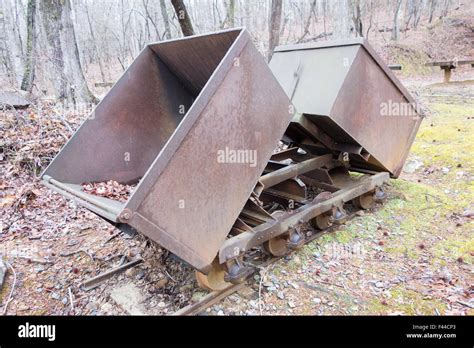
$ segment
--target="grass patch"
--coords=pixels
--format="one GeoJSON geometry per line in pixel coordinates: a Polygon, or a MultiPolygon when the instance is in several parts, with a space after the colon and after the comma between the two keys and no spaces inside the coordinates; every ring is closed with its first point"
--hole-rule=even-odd
{"type": "Polygon", "coordinates": [[[436,244],[433,249],[433,253],[439,258],[446,258],[452,260],[456,260],[461,257],[463,262],[473,265],[474,257],[470,254],[474,252],[474,238],[472,238],[472,228],[470,234],[462,234],[457,231],[449,236],[444,240],[436,244]]]}
{"type": "Polygon", "coordinates": [[[402,312],[407,315],[435,315],[437,309],[441,315],[446,310],[446,306],[441,302],[433,298],[429,298],[416,291],[411,290],[402,285],[399,285],[385,292],[388,298],[386,301],[387,305],[382,304],[380,298],[374,298],[368,303],[367,310],[369,313],[386,314],[397,313],[402,312]]]}
{"type": "Polygon", "coordinates": [[[474,116],[474,106],[469,104],[465,105],[457,105],[436,103],[428,105],[433,114],[424,120],[417,135],[416,140],[411,149],[412,154],[419,156],[427,166],[432,164],[445,167],[457,168],[460,163],[463,171],[471,171],[474,165],[474,161],[472,155],[474,152],[474,143],[472,135],[474,134],[474,121],[466,119],[470,116],[474,116]]]}

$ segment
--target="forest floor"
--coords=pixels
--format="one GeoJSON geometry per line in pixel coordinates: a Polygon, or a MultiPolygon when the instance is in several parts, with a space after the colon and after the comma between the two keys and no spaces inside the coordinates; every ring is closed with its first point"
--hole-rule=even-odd
{"type": "MultiPolygon", "coordinates": [[[[209,309],[208,314],[276,315],[281,314],[326,315],[403,314],[447,315],[451,314],[474,315],[474,295],[474,159],[474,96],[472,82],[430,85],[416,81],[406,81],[409,87],[425,106],[427,112],[401,177],[388,183],[386,202],[360,214],[333,232],[325,235],[263,270],[250,281],[245,289],[209,309]]],[[[40,116],[35,106],[23,111],[4,111],[1,116],[3,131],[1,161],[2,174],[0,204],[0,257],[11,265],[0,293],[0,314],[9,300],[6,314],[38,315],[168,314],[205,295],[205,291],[197,289],[194,272],[175,257],[140,235],[130,237],[121,233],[99,218],[42,186],[35,177],[77,127],[83,115],[72,115],[65,120],[54,112],[53,105],[48,105],[40,116]],[[138,256],[144,259],[143,263],[87,292],[81,285],[86,279],[138,256]]]]}

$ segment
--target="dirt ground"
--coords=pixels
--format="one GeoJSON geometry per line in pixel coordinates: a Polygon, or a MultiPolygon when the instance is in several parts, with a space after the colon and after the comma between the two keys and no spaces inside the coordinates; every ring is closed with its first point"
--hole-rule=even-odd
{"type": "MultiPolygon", "coordinates": [[[[339,229],[318,239],[260,272],[243,291],[233,295],[208,310],[209,315],[276,315],[280,314],[325,315],[405,314],[416,315],[474,315],[474,295],[474,176],[472,155],[474,151],[474,90],[472,82],[458,82],[448,85],[432,83],[443,78],[433,74],[433,81],[404,81],[422,103],[427,112],[401,177],[397,180],[391,180],[387,188],[388,198],[384,204],[360,214],[339,229]]],[[[34,178],[81,122],[82,114],[72,115],[66,120],[56,115],[51,104],[43,111],[50,117],[41,117],[35,107],[22,111],[6,111],[2,113],[1,193],[0,255],[10,266],[0,294],[0,312],[12,315],[47,315],[167,314],[203,296],[206,292],[197,288],[193,271],[172,255],[140,235],[130,236],[124,235],[102,220],[45,188],[34,178]],[[93,290],[86,291],[82,285],[85,279],[139,256],[145,260],[142,264],[114,277],[93,290]]],[[[473,80],[472,73],[456,77],[460,80],[473,80]]]]}

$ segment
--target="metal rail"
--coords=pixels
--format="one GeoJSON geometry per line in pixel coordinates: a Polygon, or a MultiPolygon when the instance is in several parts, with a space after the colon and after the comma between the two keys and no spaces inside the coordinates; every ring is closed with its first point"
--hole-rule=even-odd
{"type": "Polygon", "coordinates": [[[88,291],[93,289],[100,285],[105,281],[117,274],[125,271],[130,268],[135,266],[143,262],[143,259],[139,258],[131,261],[127,263],[114,268],[108,270],[94,277],[87,280],[82,284],[85,290],[88,291]]]}
{"type": "Polygon", "coordinates": [[[276,185],[284,181],[298,176],[319,168],[323,166],[332,160],[332,154],[328,154],[317,157],[295,164],[287,166],[264,175],[259,179],[259,183],[255,190],[257,195],[260,195],[263,191],[263,190],[276,185]]]}
{"type": "MultiPolygon", "coordinates": [[[[183,316],[198,315],[208,308],[224,299],[228,296],[240,290],[246,286],[246,281],[238,284],[233,284],[226,288],[220,291],[214,291],[205,296],[195,303],[190,304],[169,315],[176,316],[183,316]]],[[[283,256],[273,257],[258,265],[251,274],[248,275],[248,279],[258,271],[259,269],[267,267],[288,255],[292,254],[295,251],[293,250],[283,256]]],[[[336,224],[324,230],[318,232],[307,238],[304,244],[308,244],[316,239],[334,231],[337,230],[340,225],[336,224]]],[[[347,219],[349,220],[356,216],[358,212],[362,211],[362,208],[348,215],[347,219]]]]}

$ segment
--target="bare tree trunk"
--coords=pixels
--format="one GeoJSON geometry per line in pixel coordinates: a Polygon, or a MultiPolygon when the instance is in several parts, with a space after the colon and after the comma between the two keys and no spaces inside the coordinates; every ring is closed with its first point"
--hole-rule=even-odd
{"type": "Polygon", "coordinates": [[[423,0],[415,0],[417,1],[415,7],[416,5],[415,9],[413,25],[415,29],[416,29],[418,25],[421,18],[422,11],[422,7],[424,7],[424,3],[423,0]]]}
{"type": "Polygon", "coordinates": [[[429,17],[429,21],[427,22],[431,23],[433,19],[434,14],[437,4],[437,0],[430,0],[429,17]]]}
{"type": "Polygon", "coordinates": [[[370,31],[372,27],[373,23],[373,11],[374,13],[373,6],[373,0],[370,0],[369,4],[369,8],[368,11],[370,15],[369,16],[369,24],[367,28],[366,34],[366,38],[368,41],[369,37],[370,31]]]}
{"type": "Polygon", "coordinates": [[[411,20],[414,15],[416,7],[414,3],[415,0],[407,0],[406,6],[407,8],[408,17],[405,23],[405,30],[408,30],[409,26],[411,20]]]}
{"type": "Polygon", "coordinates": [[[72,82],[69,93],[75,103],[78,100],[88,103],[96,103],[99,101],[92,93],[89,89],[82,69],[73,21],[72,20],[72,9],[70,0],[58,0],[64,4],[63,5],[62,17],[64,32],[64,38],[63,42],[67,58],[66,63],[67,61],[66,67],[72,82]]]}
{"type": "Polygon", "coordinates": [[[362,37],[364,36],[363,31],[363,25],[361,15],[361,9],[360,0],[353,0],[351,1],[352,13],[352,17],[353,23],[355,28],[356,36],[362,37]]]}
{"type": "Polygon", "coordinates": [[[216,27],[219,26],[217,25],[222,26],[221,14],[219,10],[218,4],[218,0],[214,0],[213,7],[213,8],[214,26],[216,27]]]}
{"type": "Polygon", "coordinates": [[[21,89],[26,91],[31,92],[35,76],[36,48],[36,0],[28,0],[27,15],[27,40],[26,57],[26,61],[24,73],[21,85],[21,89]]]}
{"type": "Polygon", "coordinates": [[[316,0],[313,0],[311,4],[310,11],[309,15],[304,28],[304,32],[302,36],[297,40],[297,43],[300,43],[309,33],[309,29],[311,22],[311,18],[313,14],[315,6],[316,6],[317,2],[316,0]]]}
{"type": "Polygon", "coordinates": [[[166,6],[165,0],[160,0],[160,4],[161,14],[163,19],[165,30],[164,37],[169,40],[170,38],[171,40],[171,35],[169,19],[167,11],[166,6]]]}
{"type": "Polygon", "coordinates": [[[192,25],[191,20],[183,0],[171,0],[171,2],[175,10],[182,32],[184,36],[189,36],[194,35],[194,30],[192,25]]]}
{"type": "Polygon", "coordinates": [[[51,60],[52,65],[55,72],[52,80],[57,99],[63,99],[67,97],[67,80],[64,69],[64,61],[62,47],[61,49],[60,34],[63,30],[61,21],[62,15],[62,6],[59,0],[41,0],[40,6],[40,10],[42,21],[46,36],[46,39],[52,51],[51,60]]]}
{"type": "Polygon", "coordinates": [[[10,83],[15,88],[17,83],[16,78],[16,73],[15,68],[11,54],[11,50],[8,46],[8,34],[5,21],[5,15],[4,5],[2,0],[0,0],[0,51],[1,55],[2,63],[3,64],[10,83]]]}
{"type": "Polygon", "coordinates": [[[269,24],[269,42],[268,59],[269,62],[271,58],[273,53],[274,48],[279,45],[279,38],[281,21],[282,13],[282,0],[272,0],[271,7],[271,12],[269,24]]]}
{"type": "Polygon", "coordinates": [[[16,1],[14,1],[14,9],[13,9],[15,14],[14,27],[15,28],[14,31],[15,31],[18,38],[19,46],[19,50],[21,54],[21,59],[23,60],[24,47],[22,38],[19,25],[20,21],[19,17],[18,2],[16,1]]]}
{"type": "Polygon", "coordinates": [[[231,28],[235,26],[235,0],[231,0],[229,1],[228,12],[228,19],[229,25],[231,28]]]}
{"type": "Polygon", "coordinates": [[[251,30],[252,18],[250,7],[250,2],[248,1],[244,1],[245,17],[245,25],[249,31],[251,30]]]}
{"type": "Polygon", "coordinates": [[[85,7],[86,15],[90,31],[95,53],[97,57],[98,62],[102,80],[102,82],[106,83],[106,80],[103,63],[100,54],[92,25],[92,23],[89,12],[87,3],[84,4],[85,7]]]}
{"type": "Polygon", "coordinates": [[[288,23],[290,18],[289,19],[289,14],[286,14],[283,19],[283,23],[281,25],[280,33],[279,35],[281,39],[284,36],[286,29],[288,23]]]}
{"type": "Polygon", "coordinates": [[[439,19],[443,19],[442,18],[447,16],[449,9],[451,1],[452,0],[444,0],[444,5],[443,3],[442,9],[440,14],[439,19]]]}
{"type": "MultiPolygon", "coordinates": [[[[148,7],[148,0],[147,1],[143,0],[142,3],[145,10],[146,18],[146,22],[150,21],[152,24],[155,30],[156,37],[155,38],[156,41],[160,41],[161,39],[158,27],[153,19],[153,18],[150,13],[148,7]]],[[[141,44],[140,46],[142,46],[141,44]]]]}
{"type": "MultiPolygon", "coordinates": [[[[323,14],[323,23],[324,33],[326,33],[327,32],[326,23],[327,5],[327,0],[322,0],[323,14]]],[[[325,38],[327,39],[326,36],[325,38]]]]}
{"type": "Polygon", "coordinates": [[[350,27],[349,23],[350,17],[348,2],[347,0],[340,0],[335,3],[335,11],[334,15],[332,19],[333,25],[333,34],[335,39],[339,39],[348,38],[350,31],[350,27]]]}
{"type": "Polygon", "coordinates": [[[391,39],[394,41],[398,41],[399,35],[399,26],[398,21],[401,7],[402,1],[403,0],[397,0],[395,7],[394,15],[393,20],[393,26],[391,39]]]}
{"type": "Polygon", "coordinates": [[[226,2],[225,6],[226,8],[226,15],[224,19],[221,23],[220,28],[223,29],[228,25],[228,27],[234,27],[235,23],[235,0],[229,0],[229,3],[226,2]]]}

